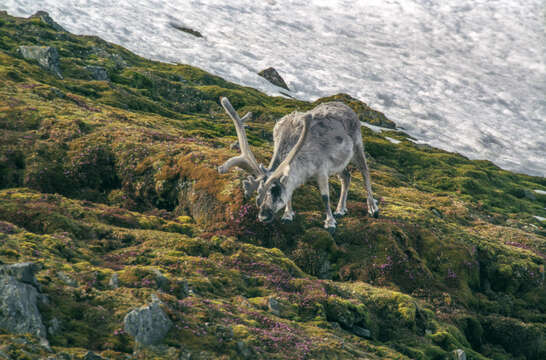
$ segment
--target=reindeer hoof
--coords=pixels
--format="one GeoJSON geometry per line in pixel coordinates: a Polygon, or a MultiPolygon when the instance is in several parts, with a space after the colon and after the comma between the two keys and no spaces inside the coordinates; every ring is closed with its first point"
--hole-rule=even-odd
{"type": "Polygon", "coordinates": [[[379,216],[379,212],[378,201],[374,199],[370,200],[372,201],[368,200],[368,211],[369,215],[375,218],[378,218],[379,216]]]}
{"type": "Polygon", "coordinates": [[[333,234],[335,231],[336,227],[336,223],[335,219],[331,218],[332,219],[326,219],[324,224],[324,228],[331,234],[333,234]]]}
{"type": "Polygon", "coordinates": [[[291,212],[293,213],[286,213],[281,217],[281,221],[285,223],[292,222],[295,216],[295,213],[291,212]]]}
{"type": "Polygon", "coordinates": [[[333,213],[334,217],[338,218],[346,215],[347,213],[347,209],[345,209],[341,211],[337,211],[333,213]]]}

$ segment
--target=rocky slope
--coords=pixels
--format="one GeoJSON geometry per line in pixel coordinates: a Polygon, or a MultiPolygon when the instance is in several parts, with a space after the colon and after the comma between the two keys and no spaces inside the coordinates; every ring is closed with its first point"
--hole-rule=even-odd
{"type": "MultiPolygon", "coordinates": [[[[240,181],[246,174],[235,171],[220,176],[215,168],[235,153],[230,148],[236,133],[217,101],[227,95],[239,113],[254,112],[247,134],[259,161],[270,157],[273,121],[290,111],[312,109],[313,103],[268,96],[253,89],[235,85],[191,66],[151,62],[98,38],[69,34],[43,13],[27,19],[0,15],[0,359],[116,359],[139,358],[191,359],[444,359],[448,357],[473,359],[545,359],[546,293],[544,286],[546,179],[505,172],[488,161],[471,161],[459,155],[413,143],[402,131],[377,132],[363,128],[375,190],[382,210],[380,219],[366,217],[365,190],[357,171],[349,193],[349,215],[340,220],[334,236],[322,229],[321,197],[313,183],[296,191],[294,204],[297,215],[294,223],[259,224],[253,203],[243,201],[240,181]]],[[[333,97],[350,104],[364,121],[393,128],[392,121],[357,100],[341,93],[333,97]]],[[[332,178],[333,196],[339,193],[339,183],[332,178]]]]}

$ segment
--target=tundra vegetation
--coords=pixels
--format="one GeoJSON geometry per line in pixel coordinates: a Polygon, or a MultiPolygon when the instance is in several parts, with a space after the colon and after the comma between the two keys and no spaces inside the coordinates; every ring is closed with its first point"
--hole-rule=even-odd
{"type": "MultiPolygon", "coordinates": [[[[333,235],[323,228],[322,200],[316,184],[309,183],[295,191],[293,205],[297,215],[291,223],[260,224],[254,202],[243,200],[242,171],[219,175],[216,168],[239,151],[229,149],[236,137],[232,122],[218,103],[219,96],[227,96],[239,113],[253,112],[254,117],[246,129],[249,142],[259,163],[271,158],[273,121],[295,110],[307,111],[323,101],[340,100],[351,106],[362,120],[378,125],[392,124],[384,115],[343,93],[313,103],[266,95],[254,89],[236,85],[191,66],[150,61],[96,37],[71,35],[42,14],[25,19],[0,12],[0,267],[0,285],[13,284],[7,278],[11,264],[33,262],[36,280],[24,285],[32,289],[43,325],[36,334],[16,332],[0,321],[0,358],[32,359],[52,357],[60,359],[104,358],[229,359],[444,359],[464,351],[468,359],[546,359],[546,294],[544,282],[546,196],[546,179],[504,171],[488,161],[472,161],[460,155],[411,142],[404,132],[375,133],[363,126],[362,131],[376,198],[380,199],[381,216],[375,219],[366,214],[366,193],[361,174],[353,169],[346,216],[340,219],[333,235]],[[140,329],[137,320],[123,326],[128,313],[133,320],[144,314],[161,325],[159,334],[139,334],[141,344],[131,334],[140,329]],[[32,59],[22,53],[20,46],[42,46],[56,49],[33,52],[49,55],[47,59],[32,59]],[[47,328],[46,341],[37,335],[47,328]]],[[[331,178],[331,198],[339,197],[340,181],[331,178]]]]}

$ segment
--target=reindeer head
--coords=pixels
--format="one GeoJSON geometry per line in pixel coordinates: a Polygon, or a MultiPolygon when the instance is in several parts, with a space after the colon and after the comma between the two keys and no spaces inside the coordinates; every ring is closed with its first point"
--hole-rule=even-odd
{"type": "Polygon", "coordinates": [[[258,194],[256,199],[256,203],[259,210],[258,219],[265,223],[271,222],[274,218],[275,213],[285,207],[287,202],[289,199],[285,185],[277,178],[272,178],[272,180],[261,183],[258,189],[258,194]]]}
{"type": "MultiPolygon", "coordinates": [[[[225,173],[232,167],[236,166],[246,170],[252,174],[243,181],[244,194],[246,198],[250,198],[256,190],[258,193],[256,203],[259,209],[259,213],[258,217],[260,221],[268,223],[272,221],[276,212],[283,208],[290,199],[292,194],[286,186],[289,181],[288,175],[291,164],[299,150],[303,144],[307,134],[311,117],[310,115],[304,118],[303,127],[301,134],[297,142],[288,155],[275,170],[265,168],[262,164],[258,164],[249,146],[243,122],[226,97],[221,97],[221,104],[234,122],[241,151],[241,155],[231,158],[218,168],[219,173],[225,173]]],[[[243,119],[249,118],[251,114],[246,114],[243,119]]]]}

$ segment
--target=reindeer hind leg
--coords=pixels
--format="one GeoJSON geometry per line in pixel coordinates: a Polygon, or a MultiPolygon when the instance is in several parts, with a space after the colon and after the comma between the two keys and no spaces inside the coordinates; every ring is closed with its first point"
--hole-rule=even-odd
{"type": "Polygon", "coordinates": [[[337,175],[341,182],[341,192],[334,216],[337,217],[343,216],[347,214],[347,210],[346,203],[348,193],[351,177],[350,171],[346,167],[341,173],[337,175]]]}
{"type": "Polygon", "coordinates": [[[379,209],[376,201],[373,197],[373,195],[369,170],[366,159],[363,144],[359,145],[356,145],[354,158],[355,162],[362,174],[365,184],[367,192],[367,197],[368,213],[376,218],[379,216],[379,209]]]}
{"type": "Polygon", "coordinates": [[[324,227],[326,229],[331,233],[335,232],[336,225],[336,221],[332,213],[330,206],[329,192],[328,175],[324,174],[317,175],[317,180],[319,188],[325,208],[326,212],[326,217],[324,227]]]}

